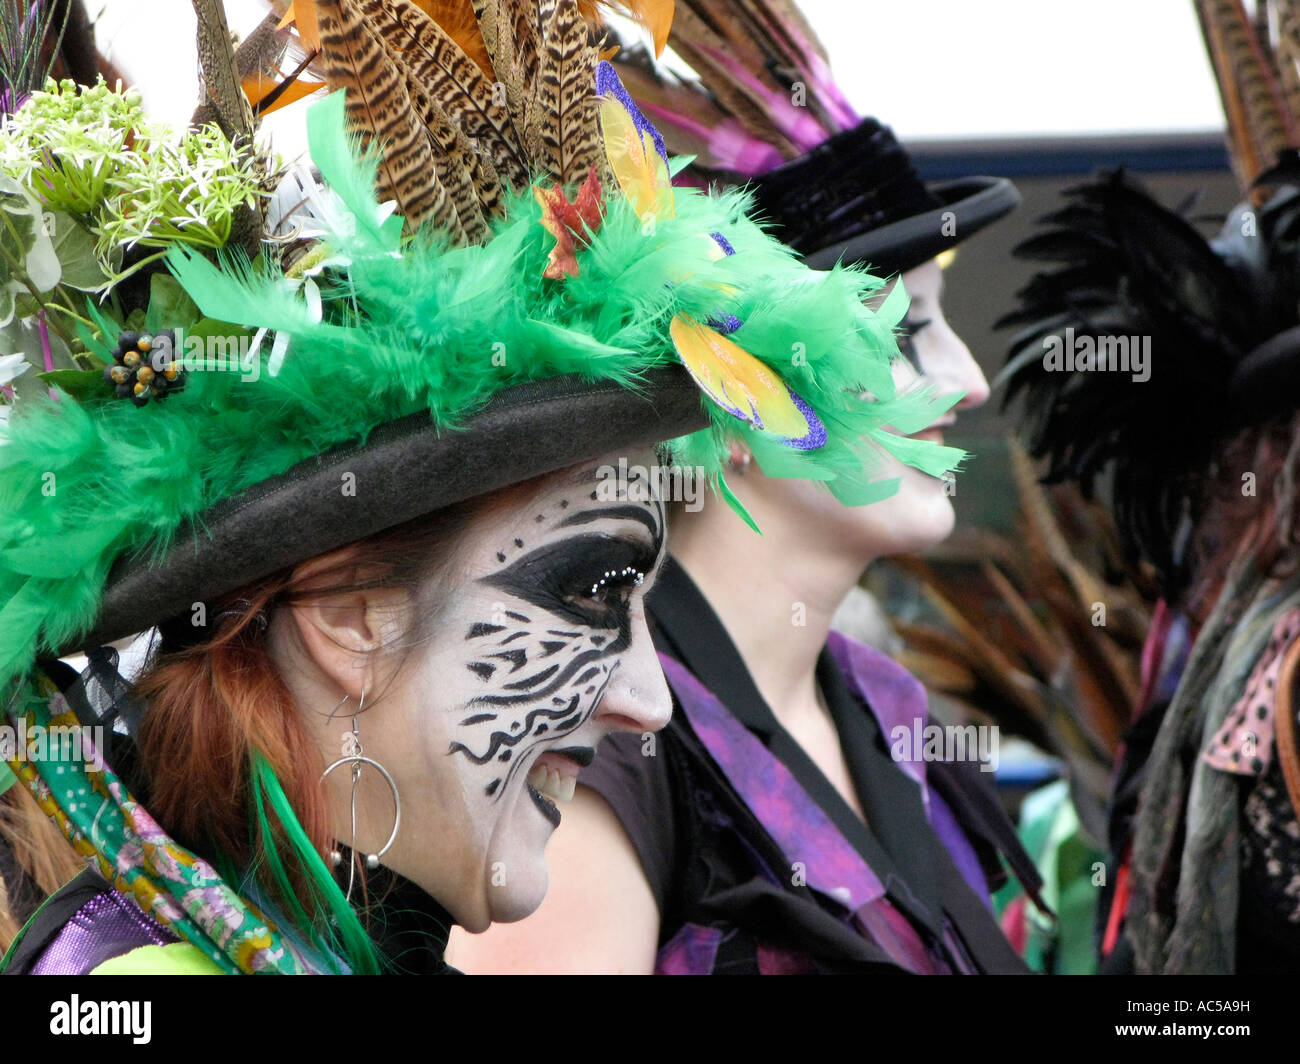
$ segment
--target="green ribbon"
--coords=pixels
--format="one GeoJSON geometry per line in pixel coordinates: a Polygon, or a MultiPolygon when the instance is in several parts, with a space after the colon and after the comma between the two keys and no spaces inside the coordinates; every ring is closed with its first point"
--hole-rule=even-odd
{"type": "Polygon", "coordinates": [[[17,778],[5,762],[0,762],[0,796],[6,792],[17,783],[17,778]]]}

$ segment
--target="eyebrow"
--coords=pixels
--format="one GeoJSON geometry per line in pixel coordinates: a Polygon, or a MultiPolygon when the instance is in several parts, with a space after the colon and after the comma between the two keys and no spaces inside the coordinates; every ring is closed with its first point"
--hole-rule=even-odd
{"type": "Polygon", "coordinates": [[[650,534],[652,541],[659,541],[662,537],[661,526],[657,517],[648,508],[632,505],[620,505],[583,510],[569,515],[560,522],[558,527],[569,527],[605,519],[614,520],[629,520],[642,524],[650,534]]]}

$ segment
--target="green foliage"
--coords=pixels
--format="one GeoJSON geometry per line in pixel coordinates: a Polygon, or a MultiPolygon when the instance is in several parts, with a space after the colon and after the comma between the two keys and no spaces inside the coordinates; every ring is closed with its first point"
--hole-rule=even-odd
{"type": "Polygon", "coordinates": [[[64,369],[37,374],[38,378],[51,387],[57,388],[79,403],[102,401],[108,397],[103,372],[99,370],[86,370],[64,369]]]}
{"type": "Polygon", "coordinates": [[[0,152],[0,169],[32,190],[49,209],[77,214],[98,213],[109,194],[111,179],[121,171],[137,132],[145,123],[138,92],[115,93],[101,80],[94,87],[79,87],[72,80],[47,81],[44,91],[33,93],[25,105],[9,116],[0,152]]]}
{"type": "Polygon", "coordinates": [[[167,274],[155,274],[150,279],[150,298],[145,320],[144,328],[147,333],[154,333],[167,328],[188,328],[196,322],[200,316],[197,306],[175,278],[167,274]]]}
{"type": "MultiPolygon", "coordinates": [[[[99,287],[116,278],[122,252],[138,247],[166,248],[175,242],[218,249],[228,241],[235,213],[242,206],[253,206],[262,192],[254,156],[231,143],[214,125],[187,131],[179,137],[146,123],[137,93],[111,90],[101,79],[94,87],[81,87],[70,81],[50,81],[10,118],[0,148],[0,171],[26,188],[45,208],[75,218],[79,227],[93,237],[102,275],[94,284],[81,282],[75,287],[99,287]]],[[[77,244],[78,262],[84,253],[84,244],[77,244]]]]}

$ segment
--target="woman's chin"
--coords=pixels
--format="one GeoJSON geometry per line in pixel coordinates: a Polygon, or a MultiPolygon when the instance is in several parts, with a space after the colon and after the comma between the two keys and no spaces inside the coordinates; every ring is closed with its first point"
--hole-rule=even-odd
{"type": "Polygon", "coordinates": [[[865,555],[873,558],[924,551],[944,541],[955,528],[955,514],[950,495],[951,488],[947,482],[912,469],[901,472],[898,492],[888,499],[862,507],[851,508],[865,555]]]}
{"type": "Polygon", "coordinates": [[[510,923],[526,918],[540,906],[545,895],[549,880],[545,854],[546,845],[554,831],[555,803],[547,801],[524,787],[512,810],[501,822],[483,869],[487,920],[493,923],[510,923]]]}
{"type": "Polygon", "coordinates": [[[501,868],[495,875],[490,868],[488,872],[487,899],[488,920],[492,923],[511,923],[527,918],[539,908],[546,894],[549,878],[544,856],[539,854],[527,859],[526,867],[517,868],[513,877],[506,871],[503,880],[501,868]]]}

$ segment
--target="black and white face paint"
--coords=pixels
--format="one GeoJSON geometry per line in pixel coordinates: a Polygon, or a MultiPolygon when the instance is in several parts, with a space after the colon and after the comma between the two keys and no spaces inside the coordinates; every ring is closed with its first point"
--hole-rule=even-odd
{"type": "MultiPolygon", "coordinates": [[[[556,479],[522,509],[474,522],[465,539],[470,545],[464,580],[455,587],[415,678],[411,695],[428,707],[419,724],[427,739],[420,746],[440,836],[461,862],[478,872],[491,920],[520,919],[539,904],[545,889],[544,845],[560,819],[559,805],[573,796],[579,769],[590,763],[602,738],[616,728],[654,731],[667,721],[670,701],[644,621],[644,599],[665,554],[665,516],[662,503],[634,476],[612,493],[599,490],[595,464],[588,475],[556,479]]],[[[449,896],[439,898],[464,922],[449,896]]]]}

